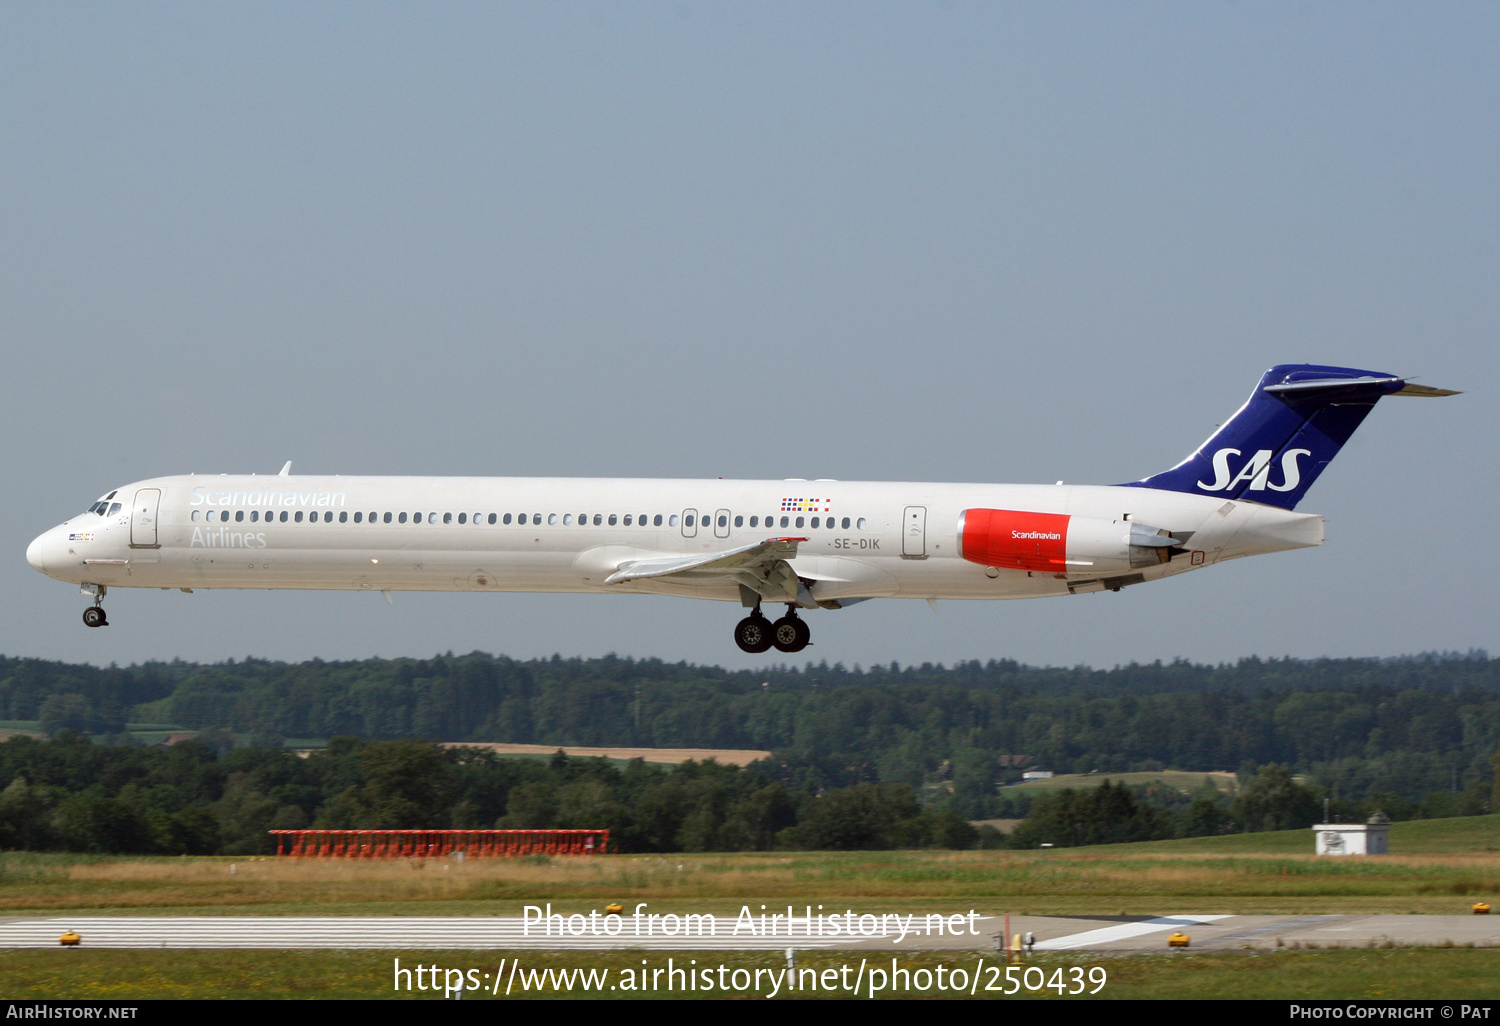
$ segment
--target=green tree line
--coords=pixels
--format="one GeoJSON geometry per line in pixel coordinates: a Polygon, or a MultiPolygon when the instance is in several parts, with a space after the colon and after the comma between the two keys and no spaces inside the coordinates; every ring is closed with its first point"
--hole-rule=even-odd
{"type": "Polygon", "coordinates": [[[976,830],[951,810],[922,807],[905,785],[861,784],[820,794],[790,789],[758,772],[709,762],[666,768],[635,760],[622,767],[603,759],[504,759],[482,750],[446,748],[424,741],[339,738],[307,758],[275,748],[241,747],[220,754],[210,745],[191,740],[168,748],[97,744],[69,730],[49,741],[16,737],[0,744],[0,849],[156,854],[254,854],[274,851],[270,830],[306,828],[604,828],[621,852],[972,847],[976,830]]]}
{"type": "Polygon", "coordinates": [[[1028,667],[1010,660],[913,666],[775,666],[755,672],[620,658],[517,660],[477,653],[413,659],[288,663],[251,659],[206,665],[178,662],[105,668],[0,656],[0,719],[38,722],[49,735],[65,729],[126,740],[126,722],[166,722],[272,748],[288,739],[356,736],[375,741],[417,737],[571,745],[756,748],[776,753],[758,771],[788,788],[813,792],[867,784],[904,784],[930,805],[935,802],[971,818],[1025,814],[1024,802],[996,784],[1015,779],[1026,764],[1064,772],[1116,773],[1169,767],[1203,771],[1287,765],[1336,799],[1356,802],[1376,794],[1398,797],[1414,815],[1438,811],[1437,793],[1485,793],[1493,776],[1487,757],[1500,745],[1500,661],[1476,652],[1395,659],[1244,660],[1216,666],[1183,662],[1132,664],[1109,669],[1028,667]]]}

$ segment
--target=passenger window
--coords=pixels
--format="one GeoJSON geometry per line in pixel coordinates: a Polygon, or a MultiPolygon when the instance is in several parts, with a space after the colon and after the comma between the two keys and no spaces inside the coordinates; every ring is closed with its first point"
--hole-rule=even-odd
{"type": "Polygon", "coordinates": [[[749,522],[749,526],[752,528],[758,527],[759,523],[759,516],[751,516],[749,522]]]}
{"type": "Polygon", "coordinates": [[[600,526],[602,523],[602,514],[593,514],[593,522],[594,526],[600,526]]]}
{"type": "Polygon", "coordinates": [[[798,516],[795,520],[795,526],[798,528],[802,528],[804,525],[804,517],[798,516]]]}
{"type": "Polygon", "coordinates": [[[251,510],[250,513],[250,521],[254,523],[259,521],[259,510],[251,510]]]}
{"type": "Polygon", "coordinates": [[[673,514],[668,517],[668,526],[678,526],[679,519],[677,514],[673,514]]]}
{"type": "Polygon", "coordinates": [[[331,523],[333,520],[333,513],[330,511],[326,511],[323,516],[324,523],[331,523]]]}
{"type": "Polygon", "coordinates": [[[339,514],[339,523],[348,523],[349,515],[347,511],[341,511],[339,514]]]}
{"type": "Polygon", "coordinates": [[[740,515],[736,515],[734,519],[734,526],[737,528],[742,527],[744,523],[744,517],[740,515]]]}
{"type": "Polygon", "coordinates": [[[297,523],[301,523],[304,519],[304,515],[302,511],[299,510],[295,512],[293,519],[297,523]]]}
{"type": "Polygon", "coordinates": [[[663,516],[659,514],[654,516],[653,525],[659,527],[663,525],[663,516]]]}
{"type": "Polygon", "coordinates": [[[693,515],[686,515],[684,522],[684,526],[689,527],[695,527],[695,520],[693,515]]]}
{"type": "Polygon", "coordinates": [[[446,512],[443,515],[443,524],[449,524],[453,523],[453,514],[446,512]]]}
{"type": "Polygon", "coordinates": [[[566,526],[571,526],[573,522],[573,514],[563,514],[563,524],[566,526]]]}
{"type": "Polygon", "coordinates": [[[850,518],[844,517],[841,523],[843,529],[848,529],[851,524],[850,518]]]}
{"type": "Polygon", "coordinates": [[[241,510],[235,511],[235,518],[236,522],[243,522],[245,514],[245,511],[241,510]]]}
{"type": "Polygon", "coordinates": [[[820,518],[816,517],[812,517],[810,526],[815,529],[820,526],[820,518]]]}
{"type": "Polygon", "coordinates": [[[608,518],[608,524],[611,526],[616,526],[618,519],[617,515],[611,513],[608,518]]]}
{"type": "Polygon", "coordinates": [[[633,515],[625,515],[623,520],[624,526],[632,526],[633,522],[633,515]]]}
{"type": "Polygon", "coordinates": [[[556,525],[558,518],[557,514],[553,513],[548,515],[548,525],[556,525]]]}
{"type": "Polygon", "coordinates": [[[398,518],[398,522],[402,524],[406,523],[408,519],[408,514],[405,512],[400,512],[398,518]]]}
{"type": "Polygon", "coordinates": [[[191,520],[194,522],[198,522],[200,519],[200,511],[194,509],[191,514],[191,520]]]}
{"type": "Polygon", "coordinates": [[[728,527],[728,516],[722,514],[717,517],[717,527],[728,527]]]}
{"type": "Polygon", "coordinates": [[[786,528],[790,526],[790,518],[786,516],[782,516],[780,519],[780,525],[782,528],[786,528]]]}
{"type": "Polygon", "coordinates": [[[497,521],[497,514],[492,513],[488,515],[487,522],[490,525],[495,525],[497,521]]]}
{"type": "Polygon", "coordinates": [[[866,518],[859,518],[857,521],[857,529],[862,530],[866,529],[866,518]]]}

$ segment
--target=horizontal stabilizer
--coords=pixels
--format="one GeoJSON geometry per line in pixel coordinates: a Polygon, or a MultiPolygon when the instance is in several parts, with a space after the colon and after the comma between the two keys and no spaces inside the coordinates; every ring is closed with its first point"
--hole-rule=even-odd
{"type": "Polygon", "coordinates": [[[1403,388],[1392,394],[1396,396],[1443,397],[1462,394],[1462,391],[1437,388],[1429,386],[1407,383],[1403,388]]]}
{"type": "Polygon", "coordinates": [[[1404,379],[1397,377],[1360,376],[1348,378],[1319,378],[1308,380],[1302,380],[1264,386],[1263,391],[1272,394],[1282,394],[1299,398],[1342,391],[1352,391],[1374,385],[1385,385],[1404,383],[1404,379]]]}

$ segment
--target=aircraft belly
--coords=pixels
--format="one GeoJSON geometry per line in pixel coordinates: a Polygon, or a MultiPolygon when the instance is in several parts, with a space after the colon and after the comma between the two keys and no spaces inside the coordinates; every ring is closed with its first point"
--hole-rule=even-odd
{"type": "Polygon", "coordinates": [[[535,592],[591,590],[571,574],[571,553],[548,551],[497,553],[493,551],[463,551],[340,549],[266,549],[248,550],[177,550],[150,579],[143,577],[128,583],[141,586],[247,589],[483,591],[535,592]]]}

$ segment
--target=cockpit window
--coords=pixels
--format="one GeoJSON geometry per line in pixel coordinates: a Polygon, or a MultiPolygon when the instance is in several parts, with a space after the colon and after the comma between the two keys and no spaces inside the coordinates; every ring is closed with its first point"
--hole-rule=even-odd
{"type": "Polygon", "coordinates": [[[122,503],[118,502],[113,502],[107,515],[116,515],[122,510],[122,503]]]}
{"type": "MultiPolygon", "coordinates": [[[[89,507],[87,511],[103,516],[109,515],[109,507],[110,501],[118,493],[118,489],[112,491],[104,496],[89,507]]],[[[117,512],[122,504],[116,503],[114,508],[117,512]]]]}

